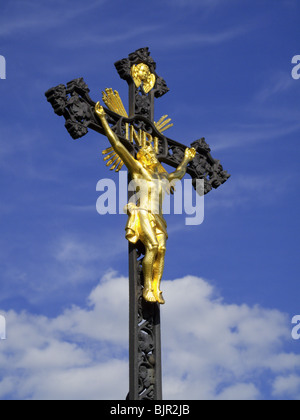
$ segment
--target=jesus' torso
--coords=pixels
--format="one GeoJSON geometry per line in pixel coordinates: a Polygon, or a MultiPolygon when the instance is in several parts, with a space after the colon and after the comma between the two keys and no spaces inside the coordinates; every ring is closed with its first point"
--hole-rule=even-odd
{"type": "Polygon", "coordinates": [[[135,182],[138,200],[137,206],[141,209],[147,210],[153,214],[158,214],[162,216],[163,212],[162,208],[164,199],[168,184],[169,184],[166,175],[158,172],[157,170],[153,170],[146,168],[141,165],[141,170],[132,174],[132,177],[135,182]]]}

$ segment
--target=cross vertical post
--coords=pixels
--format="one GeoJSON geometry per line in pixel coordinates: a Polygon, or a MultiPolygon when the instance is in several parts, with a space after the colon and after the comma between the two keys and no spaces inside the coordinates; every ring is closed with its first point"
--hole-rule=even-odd
{"type": "MultiPolygon", "coordinates": [[[[142,295],[144,282],[142,264],[144,250],[140,243],[136,245],[129,242],[129,349],[129,393],[127,398],[130,400],[162,400],[162,379],[161,346],[160,305],[156,303],[145,302],[142,295]]],[[[154,72],[155,67],[147,49],[143,49],[131,54],[128,59],[124,59],[114,64],[115,65],[121,77],[127,80],[129,88],[129,118],[134,118],[140,116],[145,117],[154,124],[154,90],[152,89],[146,93],[144,87],[137,87],[131,73],[131,78],[128,74],[124,75],[124,63],[127,68],[145,64],[154,72]]],[[[128,199],[134,194],[129,192],[128,199]]],[[[130,175],[128,177],[128,184],[131,180],[130,175]]]]}

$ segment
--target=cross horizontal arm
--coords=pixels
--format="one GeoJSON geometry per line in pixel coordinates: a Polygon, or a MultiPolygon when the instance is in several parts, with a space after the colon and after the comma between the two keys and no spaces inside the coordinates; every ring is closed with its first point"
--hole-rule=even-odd
{"type": "MultiPolygon", "coordinates": [[[[45,94],[49,103],[51,104],[56,114],[65,118],[65,126],[69,133],[73,139],[78,139],[84,136],[88,133],[89,128],[103,135],[106,135],[99,119],[95,111],[96,102],[91,99],[89,95],[90,90],[82,77],[69,82],[66,86],[61,84],[48,90],[45,94]]],[[[137,151],[137,147],[127,140],[125,134],[125,123],[134,125],[137,129],[142,126],[145,131],[151,134],[159,139],[159,145],[158,160],[172,167],[177,168],[183,160],[185,150],[187,146],[166,137],[158,131],[153,123],[143,116],[137,115],[131,118],[125,118],[104,107],[105,112],[107,116],[107,121],[111,126],[112,130],[116,133],[120,141],[130,152],[133,156],[137,151]]],[[[221,184],[225,183],[230,176],[223,168],[219,161],[214,159],[210,153],[210,149],[204,138],[201,138],[190,145],[196,149],[197,153],[193,161],[188,164],[187,172],[192,178],[194,188],[196,189],[196,183],[197,179],[204,179],[204,194],[206,194],[214,188],[218,188],[221,184]]]]}

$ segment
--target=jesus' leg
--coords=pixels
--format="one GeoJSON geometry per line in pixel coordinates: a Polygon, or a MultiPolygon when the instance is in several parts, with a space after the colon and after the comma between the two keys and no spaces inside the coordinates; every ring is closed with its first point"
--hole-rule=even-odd
{"type": "Polygon", "coordinates": [[[144,258],[143,259],[144,288],[143,292],[143,296],[146,301],[152,302],[156,302],[157,300],[154,294],[153,287],[153,270],[154,264],[156,260],[158,252],[159,244],[156,238],[155,232],[148,218],[148,214],[141,211],[139,219],[141,226],[141,233],[142,231],[141,239],[146,249],[144,258]]]}
{"type": "Polygon", "coordinates": [[[166,245],[166,236],[163,234],[159,234],[157,238],[159,244],[157,256],[153,267],[153,278],[152,287],[154,295],[158,303],[162,304],[166,303],[162,295],[162,291],[160,289],[160,284],[162,279],[164,268],[165,259],[166,245]]]}

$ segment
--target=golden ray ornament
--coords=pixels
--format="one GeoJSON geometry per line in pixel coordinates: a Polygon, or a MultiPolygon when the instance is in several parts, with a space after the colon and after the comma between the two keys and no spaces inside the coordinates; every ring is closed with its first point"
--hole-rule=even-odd
{"type": "MultiPolygon", "coordinates": [[[[110,110],[123,117],[128,118],[128,115],[118,91],[115,90],[114,92],[112,88],[107,88],[102,93],[102,99],[105,104],[110,110]]],[[[111,170],[120,171],[125,164],[112,147],[111,147],[102,151],[106,165],[111,170]]],[[[173,124],[168,124],[171,122],[171,118],[168,118],[168,115],[165,115],[160,118],[158,122],[154,122],[155,126],[160,133],[162,133],[173,126],[173,124]]],[[[135,140],[136,144],[141,145],[141,139],[137,136],[133,136],[133,128],[134,127],[130,126],[131,132],[132,141],[135,140]]],[[[154,148],[158,154],[158,146],[154,140],[154,148]]],[[[162,165],[160,165],[160,172],[166,172],[162,165]]],[[[127,138],[129,134],[129,128],[126,134],[127,138]]]]}
{"type": "Polygon", "coordinates": [[[106,88],[104,93],[103,91],[102,94],[102,99],[103,101],[110,110],[124,117],[128,118],[128,115],[118,92],[119,91],[112,91],[114,90],[110,88],[106,88]]]}

